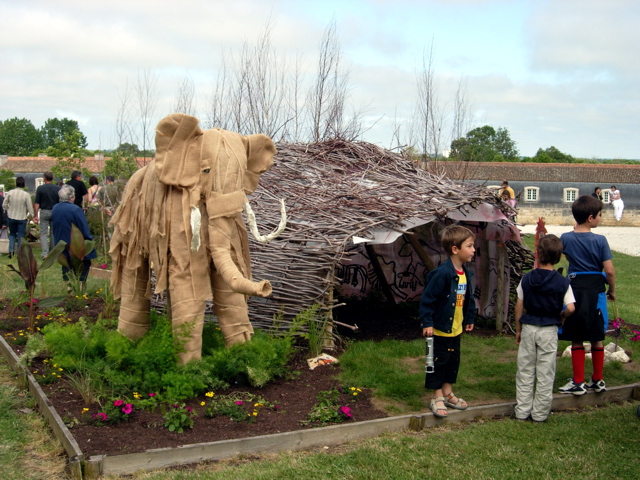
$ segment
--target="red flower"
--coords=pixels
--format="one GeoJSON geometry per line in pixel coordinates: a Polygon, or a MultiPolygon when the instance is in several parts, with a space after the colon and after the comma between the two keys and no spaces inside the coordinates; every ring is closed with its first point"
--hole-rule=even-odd
{"type": "Polygon", "coordinates": [[[347,406],[342,406],[341,408],[340,406],[339,412],[349,418],[352,418],[353,416],[351,412],[351,408],[347,406]]]}

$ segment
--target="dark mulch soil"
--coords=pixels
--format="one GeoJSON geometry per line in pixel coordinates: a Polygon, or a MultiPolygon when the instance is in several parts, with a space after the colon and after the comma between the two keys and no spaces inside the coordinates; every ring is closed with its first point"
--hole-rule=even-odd
{"type": "MultiPolygon", "coordinates": [[[[86,405],[76,390],[72,388],[64,377],[55,383],[42,386],[50,401],[65,422],[85,455],[107,454],[111,455],[140,452],[145,450],[287,432],[311,427],[303,427],[300,422],[305,420],[316,399],[318,393],[340,386],[336,378],[340,370],[339,365],[329,365],[310,370],[302,352],[291,363],[289,377],[271,383],[263,388],[237,386],[228,390],[215,391],[215,395],[226,395],[235,392],[247,392],[261,397],[278,408],[261,408],[254,423],[235,422],[227,417],[205,418],[202,403],[210,400],[205,396],[188,401],[187,405],[197,412],[193,429],[187,429],[182,433],[170,432],[164,425],[162,414],[134,410],[129,421],[115,425],[96,426],[86,423],[89,414],[99,412],[98,405],[86,405]],[[84,407],[90,408],[86,415],[81,415],[84,407]]],[[[351,409],[353,416],[348,422],[369,420],[388,416],[385,412],[376,409],[373,405],[370,391],[364,388],[356,398],[345,393],[341,398],[351,409]]],[[[7,338],[5,334],[26,328],[26,317],[23,311],[11,308],[8,301],[0,302],[0,333],[7,338]]],[[[75,320],[81,316],[96,319],[102,308],[100,299],[92,299],[84,309],[69,313],[69,317],[75,320]]],[[[42,372],[42,359],[36,359],[31,366],[31,371],[42,372]]],[[[15,350],[20,354],[21,346],[14,346],[15,350]]]]}

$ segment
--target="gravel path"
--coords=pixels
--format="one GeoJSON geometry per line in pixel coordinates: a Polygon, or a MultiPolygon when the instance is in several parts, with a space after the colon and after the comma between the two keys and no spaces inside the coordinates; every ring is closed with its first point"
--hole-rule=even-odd
{"type": "MultiPolygon", "coordinates": [[[[611,249],[618,252],[634,256],[640,256],[640,227],[622,227],[602,226],[593,230],[594,233],[604,235],[607,239],[611,249]]],[[[565,232],[571,231],[572,226],[546,225],[547,232],[559,236],[565,232]]],[[[526,225],[519,228],[522,233],[532,234],[535,233],[535,225],[526,225]]]]}

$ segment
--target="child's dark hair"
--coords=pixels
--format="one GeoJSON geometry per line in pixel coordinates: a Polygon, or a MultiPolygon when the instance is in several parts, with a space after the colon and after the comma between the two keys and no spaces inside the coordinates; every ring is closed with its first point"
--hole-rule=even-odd
{"type": "Polygon", "coordinates": [[[460,249],[463,242],[469,238],[475,239],[475,234],[470,230],[468,228],[457,225],[450,225],[443,230],[441,234],[441,244],[446,253],[449,255],[453,254],[452,248],[455,246],[460,249]]]}
{"type": "Polygon", "coordinates": [[[573,202],[571,209],[574,218],[578,224],[584,224],[590,216],[596,217],[603,207],[603,203],[598,199],[590,195],[583,195],[573,202]]]}
{"type": "Polygon", "coordinates": [[[563,250],[561,239],[551,233],[540,238],[537,248],[538,260],[540,264],[553,265],[557,264],[561,258],[563,250]]]}

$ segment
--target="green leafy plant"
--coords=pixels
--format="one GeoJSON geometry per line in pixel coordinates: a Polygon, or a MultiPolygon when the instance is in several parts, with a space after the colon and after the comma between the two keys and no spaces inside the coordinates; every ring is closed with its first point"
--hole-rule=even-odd
{"type": "Polygon", "coordinates": [[[172,405],[163,416],[165,420],[164,426],[173,432],[174,431],[182,434],[185,428],[193,428],[194,422],[194,417],[198,416],[194,410],[182,403],[172,405]]]}
{"type": "Polygon", "coordinates": [[[80,281],[84,266],[83,262],[86,255],[93,250],[95,246],[95,242],[91,240],[85,240],[83,235],[79,228],[74,224],[72,224],[70,240],[68,247],[68,257],[61,253],[66,248],[66,244],[62,241],[57,244],[63,244],[63,248],[58,253],[56,258],[59,263],[70,270],[70,281],[69,286],[73,291],[76,296],[83,296],[85,288],[84,282],[80,281]]]}
{"type": "Polygon", "coordinates": [[[251,423],[255,422],[259,414],[261,408],[265,407],[272,408],[277,408],[261,397],[252,394],[248,392],[235,392],[229,395],[221,395],[216,397],[213,392],[209,392],[205,395],[211,398],[211,400],[205,409],[205,416],[209,418],[214,418],[220,416],[226,416],[236,422],[247,422],[251,423]]]}
{"type": "Polygon", "coordinates": [[[354,402],[362,390],[356,387],[337,387],[330,390],[319,392],[316,397],[317,401],[310,411],[305,420],[301,421],[302,425],[306,426],[311,425],[323,426],[334,423],[340,423],[353,418],[351,407],[345,404],[354,402]]]}
{"type": "Polygon", "coordinates": [[[40,308],[47,308],[57,305],[63,301],[65,297],[50,297],[46,299],[41,299],[37,303],[34,295],[36,282],[39,272],[48,268],[53,264],[58,256],[64,249],[64,242],[59,242],[38,267],[31,245],[26,241],[21,243],[17,256],[18,262],[18,270],[12,265],[7,265],[11,270],[21,276],[25,283],[29,298],[28,319],[29,317],[29,329],[33,330],[35,318],[35,307],[36,302],[40,308]]]}

